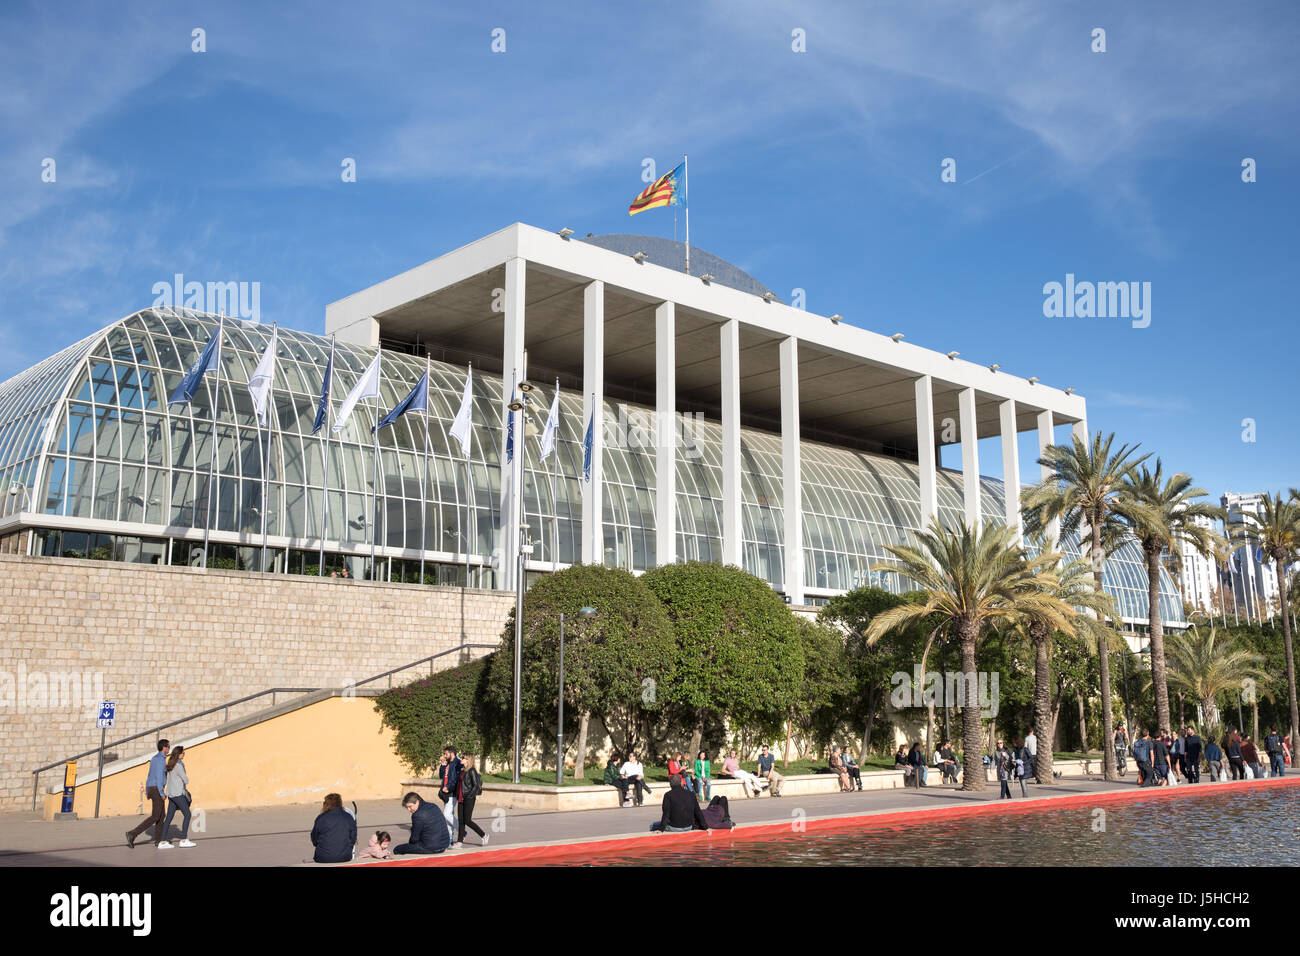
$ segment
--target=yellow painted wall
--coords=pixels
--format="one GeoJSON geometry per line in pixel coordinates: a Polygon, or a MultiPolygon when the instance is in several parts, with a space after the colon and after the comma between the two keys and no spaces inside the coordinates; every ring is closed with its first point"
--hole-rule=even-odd
{"type": "MultiPolygon", "coordinates": [[[[402,779],[409,774],[392,750],[393,731],[383,727],[371,697],[332,697],[185,750],[185,763],[196,810],[317,802],[328,792],[339,792],[345,801],[396,797],[402,779]]],[[[139,815],[147,764],[103,778],[100,815],[139,815]]],[[[85,818],[94,813],[95,782],[77,785],[75,809],[85,818]]]]}

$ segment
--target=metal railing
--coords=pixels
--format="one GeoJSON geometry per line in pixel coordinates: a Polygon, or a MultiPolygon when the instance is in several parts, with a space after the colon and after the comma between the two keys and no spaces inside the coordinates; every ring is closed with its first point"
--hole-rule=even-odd
{"type": "MultiPolygon", "coordinates": [[[[270,695],[272,707],[276,706],[276,696],[284,694],[301,695],[334,688],[313,687],[309,688],[275,687],[244,696],[157,726],[149,730],[128,736],[104,745],[104,749],[111,747],[116,748],[143,738],[154,737],[165,730],[224,710],[223,723],[230,722],[230,708],[270,695]]],[[[380,673],[348,685],[354,689],[386,678],[388,689],[392,688],[394,675],[428,664],[430,676],[436,673],[432,663],[444,656],[479,649],[496,650],[497,644],[463,644],[456,647],[380,673]]],[[[39,778],[42,773],[100,752],[100,746],[87,750],[33,770],[33,798],[32,809],[36,810],[39,791],[39,778]]],[[[102,766],[96,769],[102,774],[102,766]]]]}

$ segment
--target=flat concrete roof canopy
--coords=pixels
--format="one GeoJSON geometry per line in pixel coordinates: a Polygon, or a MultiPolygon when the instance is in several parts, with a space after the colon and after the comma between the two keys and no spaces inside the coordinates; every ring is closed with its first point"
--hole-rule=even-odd
{"type": "Polygon", "coordinates": [[[1036,429],[1038,412],[1050,409],[1057,425],[1087,420],[1083,397],[888,338],[893,329],[869,331],[692,276],[589,243],[517,224],[326,307],[326,330],[356,344],[427,348],[432,356],[501,373],[506,260],[525,258],[524,331],[530,377],[543,382],[558,375],[564,388],[583,387],[584,289],[594,280],[605,281],[605,392],[608,397],[654,403],[656,305],[674,301],[677,410],[718,417],[721,404],[721,323],[733,317],[740,321],[740,404],[742,421],[749,426],[779,431],[781,407],[779,343],[790,335],[798,339],[800,431],[808,439],[915,455],[917,442],[915,381],[931,374],[936,438],[954,430],[944,425],[958,420],[958,393],[973,387],[978,438],[999,436],[1001,402],[1015,399],[1017,431],[1036,429]]]}

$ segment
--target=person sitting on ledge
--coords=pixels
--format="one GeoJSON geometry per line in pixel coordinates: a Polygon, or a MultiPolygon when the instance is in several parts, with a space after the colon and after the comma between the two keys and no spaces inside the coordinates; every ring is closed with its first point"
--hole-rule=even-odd
{"type": "Polygon", "coordinates": [[[627,805],[627,781],[621,776],[620,765],[621,755],[615,750],[610,756],[604,770],[604,784],[617,787],[620,794],[620,806],[627,805]]]}
{"type": "Polygon", "coordinates": [[[841,792],[852,792],[853,788],[844,762],[840,756],[841,752],[840,747],[832,747],[829,759],[829,763],[832,770],[837,774],[841,792]]]}
{"type": "Polygon", "coordinates": [[[909,762],[906,745],[900,745],[895,755],[895,767],[903,772],[904,786],[912,786],[913,768],[909,762]]]}
{"type": "Polygon", "coordinates": [[[446,822],[442,812],[432,804],[422,800],[416,792],[408,792],[403,799],[403,806],[411,815],[410,841],[393,848],[394,855],[411,854],[431,854],[442,853],[450,847],[451,841],[446,822]]]}
{"type": "Polygon", "coordinates": [[[774,769],[774,758],[767,745],[763,745],[758,762],[758,776],[768,781],[770,795],[774,797],[781,796],[780,790],[784,782],[784,777],[774,769]]]}
{"type": "Polygon", "coordinates": [[[853,782],[855,782],[857,791],[861,792],[863,790],[860,773],[860,769],[855,758],[847,745],[842,750],[842,758],[846,771],[853,782]]]}
{"type": "Polygon", "coordinates": [[[664,796],[662,802],[662,815],[660,820],[650,825],[651,832],[687,832],[697,829],[709,831],[710,828],[694,796],[683,787],[681,774],[673,774],[670,778],[668,791],[664,796]]]}
{"type": "Polygon", "coordinates": [[[625,786],[634,794],[636,806],[641,806],[643,802],[643,794],[652,792],[644,778],[644,769],[635,752],[629,752],[627,759],[620,769],[620,775],[625,779],[625,786]]]}
{"type": "Polygon", "coordinates": [[[758,778],[751,774],[740,769],[739,762],[734,749],[731,749],[723,764],[723,768],[718,777],[726,777],[742,781],[745,785],[747,791],[752,791],[754,797],[761,795],[762,786],[758,778]]]}

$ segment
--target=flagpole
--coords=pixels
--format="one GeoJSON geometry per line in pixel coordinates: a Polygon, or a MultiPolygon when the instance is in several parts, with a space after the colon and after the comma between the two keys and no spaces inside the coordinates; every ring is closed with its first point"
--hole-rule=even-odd
{"type": "MultiPolygon", "coordinates": [[[[471,412],[468,428],[469,440],[466,444],[465,461],[466,483],[466,502],[465,519],[462,537],[462,544],[464,548],[466,576],[465,587],[470,587],[470,540],[476,540],[476,528],[472,529],[471,522],[476,524],[474,513],[471,506],[471,499],[473,491],[471,468],[472,437],[473,433],[471,412]]],[[[470,385],[472,396],[472,361],[467,366],[467,381],[470,385]]]]}
{"type": "Polygon", "coordinates": [[[326,419],[324,425],[325,431],[321,446],[323,489],[321,527],[318,576],[323,577],[325,546],[328,523],[328,504],[329,482],[327,454],[330,430],[332,387],[332,362],[334,355],[335,337],[331,335],[330,357],[327,366],[327,378],[331,380],[325,383],[326,419]]]}
{"type": "Polygon", "coordinates": [[[216,370],[216,380],[214,394],[212,426],[212,445],[210,451],[210,465],[208,485],[205,506],[205,519],[203,561],[204,570],[208,569],[212,507],[213,487],[216,472],[215,468],[217,445],[217,426],[220,397],[221,375],[221,361],[224,315],[220,315],[217,333],[216,370]]]}
{"type": "Polygon", "coordinates": [[[685,273],[690,276],[690,242],[689,219],[689,195],[688,172],[688,156],[684,153],[683,174],[683,191],[685,195],[683,204],[685,209],[685,273]]]}
{"type": "Polygon", "coordinates": [[[273,323],[273,332],[270,345],[272,352],[271,378],[268,383],[267,394],[264,409],[265,424],[264,426],[262,466],[262,512],[261,516],[262,532],[262,552],[261,569],[264,574],[267,570],[268,526],[268,506],[269,480],[267,474],[269,451],[271,404],[270,399],[273,393],[273,385],[275,364],[275,348],[277,344],[277,323],[273,323]]]}
{"type": "Polygon", "coordinates": [[[429,390],[431,386],[431,359],[426,351],[426,367],[425,414],[424,473],[422,481],[421,498],[421,540],[420,585],[425,584],[425,556],[427,541],[427,504],[429,477],[429,390]]]}
{"type": "Polygon", "coordinates": [[[382,362],[377,353],[376,395],[373,400],[374,418],[375,426],[372,430],[372,476],[371,535],[371,559],[370,580],[377,581],[376,550],[377,533],[379,521],[378,508],[378,476],[379,472],[378,465],[379,448],[378,443],[378,421],[379,384],[382,380],[382,362]]]}
{"type": "MultiPolygon", "coordinates": [[[[555,432],[552,436],[551,452],[552,458],[552,505],[553,509],[552,534],[552,557],[553,573],[558,570],[558,511],[557,488],[558,456],[558,413],[555,432]]],[[[556,381],[556,390],[554,400],[557,404],[558,410],[559,380],[557,376],[556,381]]]]}

